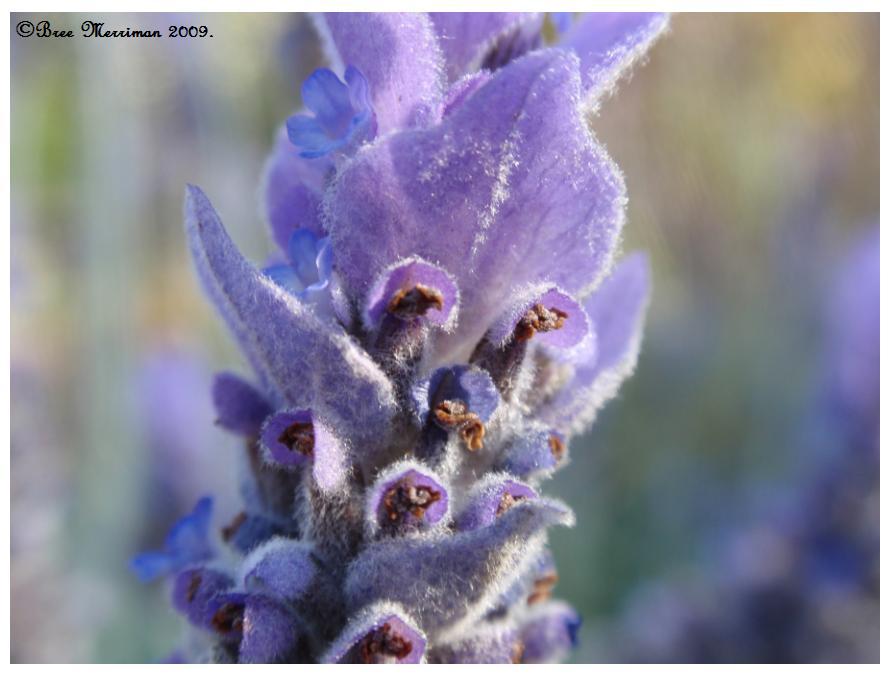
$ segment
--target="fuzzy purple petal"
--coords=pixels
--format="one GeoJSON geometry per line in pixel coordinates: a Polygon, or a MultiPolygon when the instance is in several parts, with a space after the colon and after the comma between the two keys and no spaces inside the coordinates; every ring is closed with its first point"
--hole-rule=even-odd
{"type": "Polygon", "coordinates": [[[572,25],[564,36],[561,45],[573,50],[580,57],[585,97],[594,102],[610,92],[622,75],[647,52],[651,45],[668,27],[669,15],[661,13],[589,13],[583,15],[572,25]]]}
{"type": "Polygon", "coordinates": [[[509,445],[500,464],[501,469],[513,475],[524,478],[548,473],[565,461],[565,437],[545,427],[535,426],[529,426],[520,433],[509,445]]]}
{"type": "Polygon", "coordinates": [[[247,596],[244,608],[242,638],[239,650],[239,663],[273,663],[282,662],[295,647],[300,637],[300,625],[290,610],[272,598],[257,594],[247,596]]]}
{"type": "Polygon", "coordinates": [[[566,350],[577,345],[590,333],[589,319],[581,304],[569,295],[557,288],[544,286],[524,289],[515,294],[509,301],[507,310],[492,326],[489,333],[489,340],[495,344],[502,345],[509,340],[522,316],[535,304],[540,304],[548,310],[557,309],[567,314],[564,325],[560,329],[536,333],[533,337],[535,343],[566,350]]]}
{"type": "Polygon", "coordinates": [[[345,586],[346,597],[355,604],[385,599],[423,608],[423,629],[437,633],[447,628],[456,631],[458,626],[478,618],[487,611],[512,580],[516,568],[529,556],[538,554],[543,529],[556,524],[570,525],[573,521],[571,512],[561,503],[538,499],[519,502],[488,526],[465,532],[435,536],[393,540],[385,539],[368,546],[350,567],[345,586]]]}
{"type": "Polygon", "coordinates": [[[194,567],[185,570],[178,574],[174,582],[172,594],[172,603],[175,609],[186,616],[190,622],[197,626],[205,626],[210,617],[208,613],[211,601],[220,594],[229,591],[235,583],[228,574],[212,568],[200,567],[194,567]]]}
{"type": "Polygon", "coordinates": [[[521,656],[522,648],[517,628],[506,622],[493,624],[483,624],[453,642],[437,645],[434,652],[430,655],[430,663],[462,664],[507,664],[516,663],[521,656]]]}
{"type": "Polygon", "coordinates": [[[377,326],[387,310],[387,306],[395,294],[401,290],[409,290],[419,284],[430,288],[441,293],[442,306],[440,310],[434,306],[423,315],[425,319],[437,325],[447,328],[456,317],[456,312],[459,299],[459,292],[455,282],[451,275],[437,266],[417,258],[413,258],[395,264],[381,274],[369,292],[366,302],[366,322],[369,327],[377,326]]]}
{"type": "Polygon", "coordinates": [[[531,606],[537,603],[532,596],[539,590],[536,582],[542,579],[551,579],[550,583],[547,587],[547,591],[551,590],[558,580],[555,563],[551,552],[545,548],[535,557],[527,561],[527,565],[516,571],[513,584],[502,594],[497,603],[498,607],[506,612],[519,602],[523,606],[531,606]]]}
{"type": "Polygon", "coordinates": [[[245,260],[232,242],[206,197],[198,188],[189,187],[186,201],[186,221],[191,249],[202,282],[237,338],[265,388],[291,405],[307,407],[323,407],[335,417],[338,428],[355,439],[379,443],[395,410],[395,402],[392,385],[380,369],[339,327],[318,317],[310,307],[279,288],[245,260]]]}
{"type": "Polygon", "coordinates": [[[266,215],[274,240],[282,250],[286,251],[291,234],[298,228],[305,228],[320,236],[324,235],[321,219],[321,206],[325,175],[334,168],[327,158],[307,159],[300,157],[300,150],[292,144],[288,138],[286,130],[283,126],[276,137],[275,145],[264,169],[263,191],[266,215]]]}
{"type": "Polygon", "coordinates": [[[575,365],[574,376],[541,411],[542,418],[557,428],[575,433],[581,431],[591,423],[600,407],[616,393],[621,383],[633,372],[640,348],[643,324],[650,291],[650,279],[648,261],[645,255],[637,253],[626,257],[602,285],[584,304],[597,339],[595,355],[582,353],[574,357],[575,365]]]}
{"type": "Polygon", "coordinates": [[[295,600],[303,595],[312,584],[318,571],[317,566],[311,556],[313,549],[310,543],[280,537],[276,537],[254,550],[244,564],[246,571],[244,577],[245,588],[253,592],[267,593],[283,600],[295,600]]]}
{"type": "Polygon", "coordinates": [[[280,521],[271,519],[262,515],[248,513],[229,536],[228,543],[238,551],[244,554],[251,552],[258,546],[271,538],[284,532],[285,527],[280,521]]]}
{"type": "Polygon", "coordinates": [[[581,618],[575,610],[563,602],[550,602],[533,609],[521,630],[521,639],[523,647],[522,663],[556,663],[564,659],[568,652],[577,644],[577,632],[581,624],[581,618]]]}
{"type": "Polygon", "coordinates": [[[478,485],[470,499],[469,503],[457,517],[455,525],[458,530],[465,531],[475,530],[490,525],[516,504],[528,500],[536,500],[539,495],[529,486],[501,475],[489,474],[478,485]]]}
{"type": "Polygon", "coordinates": [[[425,531],[446,523],[449,512],[450,502],[447,490],[431,472],[421,466],[408,463],[400,463],[390,468],[380,476],[368,496],[366,519],[371,534],[382,533],[388,536],[402,536],[412,533],[425,531]],[[417,515],[400,508],[400,498],[410,489],[425,491],[430,505],[423,506],[421,514],[417,515]]]}
{"type": "Polygon", "coordinates": [[[357,67],[366,78],[379,134],[383,135],[396,129],[427,125],[436,121],[440,115],[444,88],[444,69],[442,55],[429,18],[425,14],[373,13],[326,13],[318,18],[317,25],[335,68],[339,73],[347,64],[357,67]]]}
{"type": "Polygon", "coordinates": [[[326,196],[327,223],[334,245],[335,267],[354,296],[363,297],[380,270],[402,258],[417,254],[451,272],[461,290],[461,317],[456,336],[445,340],[466,344],[482,336],[492,320],[503,312],[510,290],[526,283],[548,281],[578,295],[596,283],[612,255],[624,218],[625,192],[622,177],[601,147],[592,138],[579,111],[580,83],[576,58],[564,50],[543,50],[519,59],[498,72],[437,128],[396,134],[364,150],[346,165],[326,196]]]}
{"type": "Polygon", "coordinates": [[[478,415],[482,422],[487,422],[494,413],[501,401],[500,395],[489,374],[478,367],[461,365],[440,368],[433,372],[428,379],[419,381],[413,388],[411,393],[418,424],[424,424],[431,408],[445,400],[459,400],[465,403],[470,411],[478,415]]]}
{"type": "Polygon", "coordinates": [[[443,109],[443,117],[447,116],[457,109],[491,78],[491,72],[483,70],[474,73],[470,73],[452,84],[447,93],[443,109]]]}
{"type": "Polygon", "coordinates": [[[277,413],[269,418],[262,429],[260,440],[268,462],[276,466],[294,468],[311,464],[313,477],[320,489],[325,492],[333,490],[340,486],[345,478],[346,466],[346,454],[340,442],[329,426],[308,410],[291,410],[277,413]],[[295,425],[311,425],[311,449],[306,453],[288,446],[282,439],[286,436],[287,430],[295,425]]]}
{"type": "Polygon", "coordinates": [[[217,418],[217,424],[230,431],[248,437],[252,437],[258,434],[263,422],[273,410],[263,395],[247,381],[232,373],[222,372],[215,376],[212,386],[212,396],[217,418]]]}
{"type": "Polygon", "coordinates": [[[356,615],[342,633],[333,643],[320,661],[323,663],[421,663],[426,649],[426,638],[400,606],[387,602],[367,607],[356,615]],[[408,651],[398,656],[392,654],[388,656],[381,652],[374,653],[372,649],[361,649],[365,641],[373,642],[375,637],[399,641],[400,651],[408,651]]]}
{"type": "Polygon", "coordinates": [[[452,81],[456,80],[466,73],[478,69],[489,52],[497,48],[498,41],[510,38],[511,33],[527,25],[532,30],[539,30],[543,17],[540,13],[498,12],[432,12],[430,15],[445,59],[448,78],[452,81]]]}

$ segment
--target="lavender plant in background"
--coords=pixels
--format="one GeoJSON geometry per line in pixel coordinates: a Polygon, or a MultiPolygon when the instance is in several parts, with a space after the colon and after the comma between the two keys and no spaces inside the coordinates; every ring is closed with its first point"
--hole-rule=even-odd
{"type": "Polygon", "coordinates": [[[134,567],[145,577],[166,572],[172,581],[174,605],[196,629],[186,645],[191,659],[250,662],[542,662],[562,659],[573,643],[579,618],[569,605],[549,598],[557,577],[547,546],[546,528],[574,523],[569,507],[540,493],[542,481],[567,463],[569,438],[587,427],[635,366],[649,285],[646,259],[637,253],[614,265],[627,202],[623,178],[584,121],[667,25],[664,15],[619,14],[561,18],[559,43],[543,47],[543,14],[334,14],[317,19],[332,67],[315,72],[302,87],[305,109],[286,120],[267,166],[264,191],[269,223],[282,254],[260,271],[240,255],[206,196],[195,186],[186,191],[186,229],[200,279],[253,367],[252,379],[225,372],[217,377],[212,392],[219,424],[244,439],[243,512],[215,535],[209,498],[176,525],[161,550],[135,558],[134,567]]]}
{"type": "Polygon", "coordinates": [[[229,489],[231,468],[219,462],[219,452],[216,447],[224,436],[214,425],[214,410],[207,393],[213,375],[202,354],[190,346],[167,342],[154,345],[140,362],[134,378],[134,407],[140,412],[137,420],[143,430],[139,436],[145,439],[149,463],[144,469],[146,482],[150,484],[146,529],[153,534],[162,520],[166,529],[172,519],[191,508],[194,502],[210,490],[225,503],[235,500],[234,490],[229,489]]]}
{"type": "Polygon", "coordinates": [[[875,226],[857,241],[838,270],[824,304],[822,346],[825,368],[811,408],[798,434],[796,486],[780,485],[760,513],[725,533],[718,558],[707,575],[677,583],[658,579],[639,589],[614,627],[605,632],[604,657],[610,660],[660,662],[875,662],[879,657],[879,230],[875,226]]]}

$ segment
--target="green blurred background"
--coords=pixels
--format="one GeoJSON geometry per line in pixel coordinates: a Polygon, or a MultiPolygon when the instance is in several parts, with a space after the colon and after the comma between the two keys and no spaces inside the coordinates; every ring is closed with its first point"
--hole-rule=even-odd
{"type": "MultiPolygon", "coordinates": [[[[258,179],[277,127],[299,104],[299,84],[322,61],[311,25],[301,15],[12,15],[12,660],[16,661],[151,661],[164,657],[180,628],[159,587],[141,587],[126,569],[133,552],[157,546],[170,523],[204,493],[220,494],[220,523],[236,512],[235,459],[238,443],[213,427],[208,388],[214,370],[245,367],[201,294],[189,265],[180,221],[184,184],[192,181],[207,191],[242,250],[258,262],[272,250],[259,206],[258,179]],[[113,40],[20,38],[13,31],[17,21],[46,19],[59,28],[77,29],[86,17],[123,29],[207,24],[213,39],[113,40]]],[[[819,317],[829,276],[850,241],[879,215],[879,28],[877,15],[675,15],[671,31],[590,123],[626,175],[630,201],[624,248],[648,249],[654,269],[654,293],[638,371],[601,415],[593,432],[571,444],[573,466],[546,487],[576,508],[579,526],[552,536],[561,578],[555,594],[573,601],[585,618],[577,661],[597,660],[597,629],[612,620],[639,584],[650,578],[684,573],[698,565],[703,533],[745,510],[758,483],[796,480],[788,444],[820,371],[819,317]]]]}

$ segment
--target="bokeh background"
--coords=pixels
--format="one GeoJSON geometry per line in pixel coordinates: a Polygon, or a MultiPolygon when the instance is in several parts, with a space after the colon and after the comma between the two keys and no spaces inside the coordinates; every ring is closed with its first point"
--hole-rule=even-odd
{"type": "MultiPolygon", "coordinates": [[[[879,201],[879,29],[877,15],[819,14],[675,15],[671,31],[590,124],[626,174],[630,200],[624,247],[648,249],[654,269],[654,292],[638,371],[601,415],[592,433],[572,443],[572,467],[547,486],[577,510],[579,526],[552,535],[561,577],[555,593],[572,601],[585,619],[575,660],[875,660],[878,656],[878,352],[876,254],[879,201]],[[843,358],[854,360],[854,396],[840,385],[843,358]]],[[[277,126],[299,103],[299,84],[322,60],[311,25],[302,15],[119,15],[12,15],[12,566],[12,660],[17,661],[151,661],[163,658],[173,646],[180,626],[160,586],[141,587],[126,567],[133,553],[159,545],[169,525],[204,493],[218,494],[220,524],[237,511],[234,472],[238,443],[214,427],[208,388],[214,370],[245,367],[200,292],[189,265],[181,224],[183,186],[192,181],[207,191],[242,250],[259,262],[271,249],[258,202],[258,179],[277,126]],[[86,17],[123,29],[207,24],[213,39],[109,40],[20,38],[13,29],[24,18],[76,30],[86,17]]]]}

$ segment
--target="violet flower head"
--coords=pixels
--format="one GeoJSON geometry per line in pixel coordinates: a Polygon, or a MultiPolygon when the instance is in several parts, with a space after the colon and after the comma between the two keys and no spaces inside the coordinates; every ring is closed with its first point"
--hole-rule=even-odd
{"type": "Polygon", "coordinates": [[[544,48],[542,14],[329,14],[316,19],[333,71],[315,71],[303,92],[308,112],[290,117],[267,163],[264,193],[269,224],[287,262],[259,271],[239,253],[203,191],[189,186],[184,207],[188,240],[201,282],[244,352],[254,381],[224,373],[213,384],[219,424],[245,441],[244,512],[221,530],[224,555],[188,566],[174,593],[174,604],[206,639],[207,651],[192,657],[221,661],[358,662],[374,663],[547,661],[562,658],[573,643],[580,617],[565,604],[549,600],[556,576],[547,548],[547,528],[575,521],[568,506],[541,493],[540,482],[567,462],[569,438],[585,429],[635,365],[649,292],[647,262],[641,254],[613,264],[625,216],[626,194],[622,175],[589,130],[585,118],[667,25],[663,15],[583,16],[566,27],[564,43],[544,48]]]}

